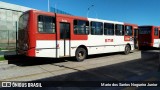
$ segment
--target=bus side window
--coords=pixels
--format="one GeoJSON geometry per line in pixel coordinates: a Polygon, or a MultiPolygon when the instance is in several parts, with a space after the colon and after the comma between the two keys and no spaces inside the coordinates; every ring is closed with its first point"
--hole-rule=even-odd
{"type": "Polygon", "coordinates": [[[114,35],[114,24],[108,23],[104,23],[104,35],[114,35]]]}
{"type": "Polygon", "coordinates": [[[115,34],[118,35],[122,35],[120,36],[124,35],[124,25],[122,25],[116,24],[115,29],[115,34]]]}
{"type": "Polygon", "coordinates": [[[91,25],[91,35],[103,35],[103,23],[101,22],[93,22],[92,20],[91,25]]]}
{"type": "Polygon", "coordinates": [[[74,20],[74,34],[87,34],[85,35],[89,34],[89,22],[88,21],[78,20],[74,20]]]}
{"type": "Polygon", "coordinates": [[[50,16],[46,16],[40,15],[38,17],[38,31],[41,33],[55,33],[55,18],[50,16]]]}
{"type": "Polygon", "coordinates": [[[159,31],[159,40],[160,38],[160,29],[159,31]]]}
{"type": "Polygon", "coordinates": [[[158,36],[158,28],[154,28],[154,35],[157,36],[158,36]]]}
{"type": "Polygon", "coordinates": [[[134,35],[133,34],[132,30],[132,26],[125,26],[125,35],[130,36],[134,35]]]}

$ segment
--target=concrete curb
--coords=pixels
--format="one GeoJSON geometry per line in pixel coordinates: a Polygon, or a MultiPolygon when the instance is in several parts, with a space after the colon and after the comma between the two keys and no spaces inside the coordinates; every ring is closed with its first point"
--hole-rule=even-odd
{"type": "Polygon", "coordinates": [[[9,62],[5,60],[1,60],[3,61],[0,61],[0,64],[3,64],[5,62],[9,62]]]}

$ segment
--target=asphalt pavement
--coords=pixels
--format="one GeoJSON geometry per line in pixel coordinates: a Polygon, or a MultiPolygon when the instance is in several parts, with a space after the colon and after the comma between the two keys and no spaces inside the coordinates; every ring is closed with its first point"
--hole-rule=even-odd
{"type": "MultiPolygon", "coordinates": [[[[9,59],[3,62],[0,62],[0,80],[3,81],[39,81],[56,82],[54,81],[65,82],[62,84],[71,84],[72,88],[68,87],[62,87],[63,85],[59,87],[55,87],[51,89],[55,89],[62,90],[64,89],[71,90],[92,89],[101,90],[105,90],[106,88],[114,90],[121,89],[126,90],[130,89],[134,90],[136,89],[141,90],[145,90],[149,88],[147,87],[138,87],[140,88],[134,87],[89,87],[91,88],[85,87],[74,87],[74,86],[73,82],[78,81],[84,83],[87,81],[95,82],[97,81],[104,82],[108,82],[115,81],[113,82],[126,81],[160,81],[160,74],[158,71],[160,63],[159,56],[159,51],[157,50],[152,50],[148,51],[136,51],[133,53],[128,54],[130,55],[124,55],[121,53],[114,53],[108,54],[94,55],[90,56],[83,62],[77,62],[73,60],[71,59],[73,58],[54,59],[42,58],[33,58],[12,56],[5,57],[9,59]],[[71,83],[68,81],[74,81],[71,83]]],[[[160,89],[159,87],[151,87],[154,89],[160,89]]]]}

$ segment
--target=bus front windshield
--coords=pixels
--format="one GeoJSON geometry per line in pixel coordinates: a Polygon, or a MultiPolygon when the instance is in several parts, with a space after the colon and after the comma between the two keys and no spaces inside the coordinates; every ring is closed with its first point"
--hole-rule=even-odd
{"type": "Polygon", "coordinates": [[[140,27],[139,30],[139,34],[151,34],[151,27],[140,27]]]}

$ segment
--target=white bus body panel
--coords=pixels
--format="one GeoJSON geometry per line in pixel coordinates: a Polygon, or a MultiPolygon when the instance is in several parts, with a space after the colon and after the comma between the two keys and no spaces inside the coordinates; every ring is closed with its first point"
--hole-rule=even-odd
{"type": "Polygon", "coordinates": [[[63,41],[65,40],[60,40],[58,41],[59,47],[59,51],[58,49],[59,53],[59,57],[70,56],[70,40],[67,40],[63,41]],[[65,50],[64,51],[64,49],[65,49],[65,50]],[[64,54],[65,54],[65,55],[64,56],[64,54]]]}
{"type": "Polygon", "coordinates": [[[36,47],[35,56],[38,57],[56,57],[56,41],[54,40],[37,40],[36,43],[36,47]]]}
{"type": "Polygon", "coordinates": [[[75,41],[77,40],[72,40],[71,43],[71,56],[75,56],[75,52],[77,48],[81,45],[83,45],[87,47],[88,51],[88,55],[97,54],[104,53],[119,52],[123,51],[125,50],[125,46],[128,44],[132,45],[131,46],[131,50],[134,50],[134,42],[132,41],[124,41],[124,36],[108,36],[102,35],[104,36],[93,35],[89,35],[88,38],[88,40],[82,40],[84,41],[79,40],[75,41]],[[113,42],[108,42],[104,41],[107,39],[113,39],[113,42]]]}
{"type": "MultiPolygon", "coordinates": [[[[92,35],[88,36],[88,40],[72,40],[69,44],[69,41],[66,42],[66,47],[65,45],[66,51],[65,49],[66,56],[75,56],[76,48],[77,50],[78,46],[83,45],[87,47],[88,51],[88,55],[96,54],[105,53],[117,52],[124,51],[126,44],[130,43],[130,45],[132,45],[131,51],[132,49],[133,51],[134,47],[133,43],[129,42],[125,42],[124,40],[124,36],[93,36],[95,35],[90,36],[92,35]],[[105,42],[105,39],[113,39],[113,42],[105,42]],[[94,38],[96,39],[93,39],[94,38]]],[[[58,41],[59,47],[58,49],[57,47],[57,53],[56,50],[56,41],[51,41],[37,40],[36,45],[37,46],[36,49],[35,54],[36,52],[36,57],[55,57],[53,58],[65,57],[64,54],[64,41],[62,40],[58,41]]]]}
{"type": "Polygon", "coordinates": [[[153,47],[160,48],[160,39],[154,39],[153,46],[153,47]]]}

